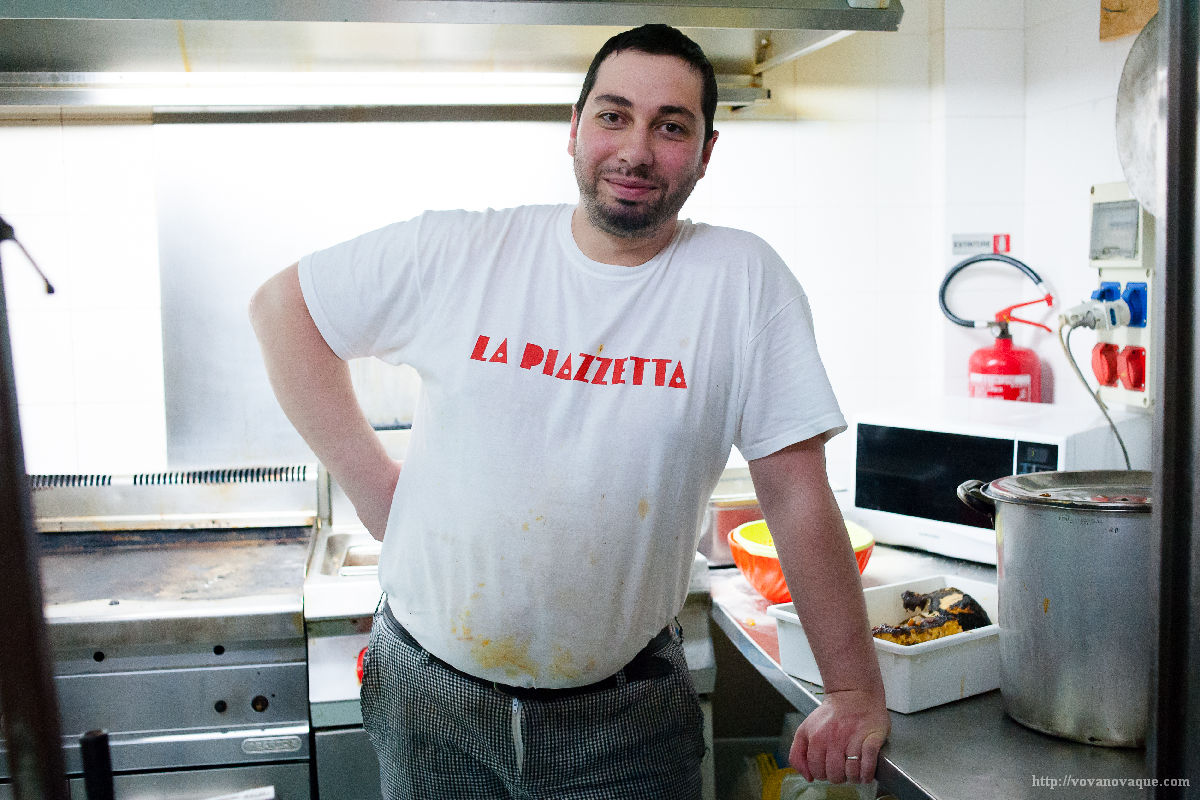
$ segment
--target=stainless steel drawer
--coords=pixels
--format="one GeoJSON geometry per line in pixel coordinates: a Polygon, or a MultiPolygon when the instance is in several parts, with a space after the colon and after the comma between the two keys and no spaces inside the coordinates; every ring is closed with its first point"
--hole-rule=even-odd
{"type": "Polygon", "coordinates": [[[342,729],[320,730],[315,733],[315,752],[318,794],[322,800],[379,800],[381,793],[378,760],[365,731],[360,726],[342,729]]]}

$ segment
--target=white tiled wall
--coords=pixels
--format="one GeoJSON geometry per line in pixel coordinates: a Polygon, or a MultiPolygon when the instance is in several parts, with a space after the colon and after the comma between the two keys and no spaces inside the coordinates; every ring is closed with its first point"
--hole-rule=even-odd
{"type": "MultiPolygon", "coordinates": [[[[1065,308],[1088,298],[1098,278],[1087,262],[1090,218],[1089,189],[1093,184],[1124,181],[1116,147],[1115,124],[1116,93],[1122,69],[1135,37],[1099,42],[1099,9],[1093,1],[1077,0],[1049,3],[1027,0],[1026,54],[1026,185],[1025,225],[1030,259],[1046,266],[1065,308]]],[[[1037,348],[1056,375],[1056,401],[1093,412],[1091,402],[1054,341],[1037,348]]],[[[1090,349],[1096,340],[1090,331],[1082,330],[1073,335],[1072,347],[1085,373],[1089,375],[1090,349]]]]}
{"type": "MultiPolygon", "coordinates": [[[[965,393],[969,353],[992,342],[990,333],[953,326],[937,308],[937,290],[947,270],[962,258],[951,253],[951,236],[956,233],[1008,233],[1014,256],[1034,268],[1056,293],[1056,310],[1036,305],[1017,313],[1055,328],[1058,309],[1087,297],[1097,278],[1087,265],[1088,190],[1091,184],[1123,180],[1115,149],[1114,112],[1118,77],[1134,37],[1099,42],[1099,9],[1092,0],[909,0],[899,33],[860,33],[797,61],[782,96],[795,109],[797,258],[792,261],[814,300],[822,351],[844,406],[849,413],[913,396],[965,393]]],[[[1039,297],[1034,285],[1010,266],[983,264],[959,275],[947,295],[952,309],[965,318],[988,319],[1005,306],[1039,297]]],[[[1059,348],[1056,335],[1027,326],[1013,326],[1017,345],[1035,348],[1044,364],[1044,398],[1095,413],[1059,348]]],[[[847,476],[850,442],[843,436],[829,447],[833,478],[847,476]]],[[[1075,335],[1077,355],[1086,366],[1089,345],[1087,331],[1075,335]]]]}
{"type": "MultiPolygon", "coordinates": [[[[931,31],[932,46],[941,50],[942,81],[934,91],[942,93],[934,122],[944,142],[939,231],[934,253],[939,279],[963,257],[952,253],[951,242],[955,234],[1010,234],[1014,257],[1024,260],[1023,214],[1025,186],[1023,5],[1020,0],[947,2],[941,26],[931,31]]],[[[1010,267],[987,265],[974,267],[955,278],[947,293],[947,303],[958,316],[968,319],[988,319],[1005,306],[1038,297],[1031,283],[1010,267]]],[[[946,395],[967,394],[967,364],[970,352],[991,342],[990,332],[956,327],[943,318],[939,323],[942,345],[940,356],[946,395]]],[[[1029,332],[1014,328],[1016,343],[1025,345],[1029,332]]],[[[1028,316],[1039,318],[1038,308],[1028,316]]]]}
{"type": "MultiPolygon", "coordinates": [[[[1086,266],[1088,188],[1094,183],[1122,180],[1112,129],[1117,81],[1133,37],[1099,43],[1095,0],[907,0],[899,33],[859,33],[772,72],[778,120],[724,121],[710,170],[683,213],[695,219],[744,227],[760,234],[788,260],[812,297],[820,347],[843,405],[849,413],[906,396],[964,394],[967,356],[991,336],[950,325],[937,308],[937,286],[956,258],[950,251],[951,233],[1009,232],[1015,255],[1037,270],[1068,303],[1087,295],[1095,279],[1086,266]]],[[[74,126],[0,127],[0,147],[8,155],[0,188],[0,209],[60,286],[60,293],[47,299],[8,245],[3,253],[29,469],[35,471],[157,469],[165,456],[150,126],[74,126]]],[[[1008,268],[983,267],[963,274],[951,292],[952,307],[963,317],[986,317],[1006,305],[1037,296],[1031,284],[1008,268]]],[[[546,158],[543,130],[530,138],[514,123],[501,148],[525,187],[541,188],[558,201],[568,164],[563,130],[562,159],[546,158]]],[[[399,205],[502,205],[514,200],[512,173],[499,170],[467,175],[445,173],[445,197],[400,198],[399,205]]],[[[1024,327],[1015,329],[1018,345],[1035,346],[1057,380],[1054,402],[1086,403],[1051,335],[1024,327]]],[[[434,153],[397,153],[432,171],[451,170],[453,159],[434,153]]],[[[846,474],[850,442],[842,436],[829,449],[835,481],[846,474]]],[[[481,147],[466,124],[460,137],[449,131],[447,149],[481,147]]],[[[345,144],[337,125],[326,127],[327,148],[345,144]]],[[[1053,325],[1053,313],[1034,308],[1029,315],[1053,325]]]]}
{"type": "MultiPolygon", "coordinates": [[[[921,0],[905,2],[905,15],[899,32],[883,34],[859,33],[794,62],[780,94],[796,115],[790,135],[798,163],[794,186],[775,188],[790,198],[797,249],[791,264],[811,297],[821,351],[839,399],[848,413],[916,393],[939,393],[941,376],[937,345],[935,240],[932,234],[938,199],[936,180],[940,158],[933,133],[934,95],[930,89],[935,49],[931,47],[931,4],[921,0]]],[[[832,441],[828,449],[831,474],[836,484],[847,483],[853,443],[844,435],[832,441]]]]}
{"type": "MultiPolygon", "coordinates": [[[[949,252],[949,236],[954,233],[1011,233],[1012,255],[1029,265],[1051,286],[1058,309],[1035,306],[1017,312],[1057,330],[1057,312],[1086,298],[1097,281],[1087,262],[1089,187],[1096,183],[1124,180],[1115,150],[1114,113],[1119,75],[1134,37],[1099,42],[1099,7],[1090,0],[1066,0],[1062,2],[954,0],[944,5],[944,30],[933,32],[944,48],[945,198],[944,235],[936,254],[945,268],[958,261],[949,252]]],[[[1035,287],[1015,271],[1000,267],[975,267],[955,280],[950,297],[952,307],[963,318],[985,318],[1006,305],[1037,298],[1035,287]]],[[[1075,378],[1060,349],[1056,334],[1021,325],[1012,327],[1016,345],[1034,348],[1043,362],[1043,398],[1094,413],[1090,398],[1075,378]]],[[[990,343],[988,333],[949,326],[945,329],[942,353],[947,394],[965,394],[966,363],[971,352],[990,343]]],[[[1087,373],[1089,343],[1087,331],[1075,335],[1077,355],[1087,373]]]]}
{"type": "Polygon", "coordinates": [[[0,148],[4,153],[4,173],[0,183],[0,212],[55,286],[54,295],[45,294],[42,284],[15,245],[4,244],[2,258],[27,470],[31,472],[121,471],[160,469],[166,464],[158,262],[153,186],[149,156],[149,127],[145,125],[60,124],[8,125],[0,129],[0,148]]]}

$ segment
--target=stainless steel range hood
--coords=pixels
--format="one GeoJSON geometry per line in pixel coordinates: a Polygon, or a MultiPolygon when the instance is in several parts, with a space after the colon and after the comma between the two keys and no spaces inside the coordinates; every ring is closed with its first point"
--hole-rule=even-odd
{"type": "Polygon", "coordinates": [[[895,31],[904,12],[899,0],[680,0],[670,3],[605,0],[365,0],[355,3],[309,0],[0,0],[0,104],[29,106],[266,107],[478,104],[569,104],[592,54],[614,32],[650,21],[679,26],[706,49],[720,77],[722,105],[741,105],[766,98],[759,79],[763,71],[858,30],[895,31]],[[500,83],[510,89],[503,97],[494,90],[500,83]],[[426,87],[424,94],[412,92],[414,82],[426,87]]]}
{"type": "Polygon", "coordinates": [[[671,2],[647,2],[643,0],[362,0],[350,4],[341,0],[211,0],[201,3],[184,0],[5,0],[0,6],[4,18],[47,19],[130,19],[435,23],[553,25],[607,25],[628,26],[657,21],[682,27],[799,29],[894,30],[900,19],[900,8],[886,0],[675,0],[671,2]]]}

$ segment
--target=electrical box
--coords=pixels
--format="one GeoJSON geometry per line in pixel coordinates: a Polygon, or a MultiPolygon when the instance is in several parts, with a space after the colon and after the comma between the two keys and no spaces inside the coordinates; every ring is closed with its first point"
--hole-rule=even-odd
{"type": "Polygon", "coordinates": [[[1154,402],[1151,305],[1155,256],[1155,218],[1133,198],[1126,183],[1095,184],[1091,190],[1091,226],[1089,264],[1098,272],[1098,288],[1092,292],[1092,300],[1125,300],[1130,309],[1130,324],[1097,331],[1097,342],[1092,352],[1092,372],[1099,384],[1099,398],[1108,405],[1120,405],[1149,410],[1154,402]]]}

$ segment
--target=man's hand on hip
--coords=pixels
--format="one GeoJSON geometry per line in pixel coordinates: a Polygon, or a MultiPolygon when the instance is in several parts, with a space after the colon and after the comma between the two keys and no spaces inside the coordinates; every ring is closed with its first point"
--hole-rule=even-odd
{"type": "Polygon", "coordinates": [[[271,277],[254,293],[249,316],[262,351],[267,374],[280,406],[294,427],[346,493],[362,522],[374,537],[382,540],[401,465],[390,457],[362,411],[356,397],[347,364],[329,346],[311,316],[300,286],[298,265],[293,265],[271,277]]]}

